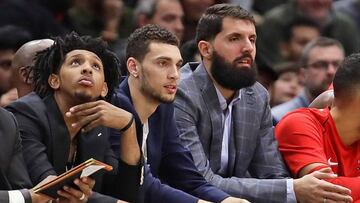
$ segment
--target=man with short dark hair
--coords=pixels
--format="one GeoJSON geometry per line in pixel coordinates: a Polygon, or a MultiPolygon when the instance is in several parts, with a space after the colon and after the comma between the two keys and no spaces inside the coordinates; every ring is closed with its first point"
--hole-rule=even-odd
{"type": "MultiPolygon", "coordinates": [[[[178,69],[181,67],[182,61],[181,55],[178,47],[179,42],[175,35],[165,29],[155,25],[147,25],[138,29],[130,36],[126,54],[127,58],[127,67],[129,75],[121,84],[114,99],[114,103],[133,114],[135,118],[136,128],[138,135],[138,139],[143,151],[145,161],[144,176],[142,190],[142,194],[145,202],[180,202],[184,202],[188,203],[212,201],[213,202],[246,202],[248,201],[232,197],[208,183],[197,170],[193,162],[190,152],[182,146],[178,136],[179,134],[175,125],[174,115],[174,111],[172,103],[175,97],[179,75],[178,69]]],[[[118,132],[114,132],[112,138],[112,145],[114,150],[118,149],[118,142],[115,142],[122,136],[118,132]]]]}
{"type": "Polygon", "coordinates": [[[197,44],[202,57],[202,63],[196,64],[193,72],[188,64],[180,70],[184,74],[179,86],[175,103],[175,116],[182,143],[192,152],[195,164],[204,177],[212,184],[233,196],[245,198],[257,203],[274,202],[319,202],[323,197],[323,193],[328,193],[333,195],[331,199],[338,201],[351,200],[348,189],[325,182],[317,178],[329,178],[333,176],[318,172],[299,179],[286,179],[289,175],[280,155],[274,135],[271,114],[268,101],[268,93],[256,80],[256,71],[253,65],[256,53],[256,38],[255,23],[251,14],[239,6],[228,4],[219,4],[208,8],[200,20],[197,29],[197,44]],[[337,195],[339,191],[342,195],[337,195]]]}
{"type": "Polygon", "coordinates": [[[119,80],[118,61],[115,55],[109,50],[104,41],[86,36],[79,36],[75,33],[71,33],[62,38],[56,38],[54,44],[49,48],[44,50],[38,54],[33,71],[33,80],[35,93],[29,94],[9,105],[8,109],[14,113],[19,123],[20,132],[23,139],[23,149],[25,162],[31,179],[35,185],[50,175],[59,175],[85,161],[91,158],[104,162],[113,166],[113,173],[97,174],[93,177],[97,183],[94,188],[95,193],[76,190],[69,187],[64,191],[60,192],[61,197],[84,202],[88,200],[92,202],[116,202],[120,199],[133,202],[136,197],[140,179],[140,151],[136,137],[136,132],[132,114],[114,106],[109,103],[114,90],[119,80]],[[115,155],[110,147],[109,138],[109,128],[123,132],[122,136],[115,141],[119,142],[119,154],[115,155]],[[69,197],[71,191],[75,194],[69,197]]]}
{"type": "MultiPolygon", "coordinates": [[[[360,178],[359,180],[360,172],[360,122],[359,118],[360,86],[360,54],[356,53],[346,58],[335,75],[333,84],[334,90],[334,98],[331,106],[322,109],[308,108],[302,108],[290,113],[283,118],[276,127],[276,135],[279,141],[279,148],[292,174],[297,177],[301,177],[307,174],[324,168],[339,176],[334,179],[327,179],[327,181],[350,188],[354,202],[360,202],[360,178]]],[[[326,195],[323,197],[325,202],[328,198],[326,195]]]]}

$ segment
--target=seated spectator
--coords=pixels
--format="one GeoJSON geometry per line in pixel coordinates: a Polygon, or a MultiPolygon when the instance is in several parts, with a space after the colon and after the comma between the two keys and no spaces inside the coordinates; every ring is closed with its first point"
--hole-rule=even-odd
{"type": "Polygon", "coordinates": [[[299,61],[303,50],[307,43],[320,36],[321,35],[321,31],[319,26],[316,22],[306,18],[299,17],[294,19],[289,24],[284,30],[284,39],[279,43],[280,49],[281,59],[276,63],[286,62],[288,61],[296,63],[299,61]]]}
{"type": "MultiPolygon", "coordinates": [[[[279,143],[279,148],[292,174],[297,177],[301,177],[311,172],[326,168],[331,173],[337,174],[338,177],[334,179],[327,179],[326,181],[340,185],[349,188],[354,202],[360,202],[360,169],[359,171],[360,163],[360,131],[359,112],[360,92],[359,88],[360,84],[360,54],[356,53],[346,58],[336,74],[333,82],[334,90],[334,101],[331,108],[318,109],[308,108],[303,108],[290,113],[281,120],[276,127],[276,133],[279,143]]],[[[329,198],[327,194],[323,194],[324,202],[329,198]]]]}
{"type": "MultiPolygon", "coordinates": [[[[142,195],[146,202],[162,202],[183,203],[206,202],[203,200],[214,202],[246,202],[248,201],[232,197],[208,183],[197,170],[193,162],[192,157],[189,151],[181,145],[179,138],[179,134],[175,125],[174,115],[174,111],[172,103],[175,97],[177,83],[179,79],[179,74],[178,69],[181,67],[182,61],[179,49],[179,42],[175,35],[165,29],[155,25],[147,25],[136,30],[129,38],[129,42],[126,50],[127,66],[129,75],[122,82],[117,90],[114,103],[133,114],[135,118],[136,128],[138,135],[138,139],[144,153],[145,165],[143,170],[144,174],[144,180],[142,190],[142,195]]],[[[112,138],[112,147],[116,152],[119,148],[119,140],[123,135],[113,131],[112,138]]]]}
{"type": "Polygon", "coordinates": [[[329,88],[330,85],[338,68],[344,57],[344,53],[342,45],[336,40],[324,37],[320,37],[310,42],[304,49],[299,63],[300,67],[300,78],[304,86],[303,90],[298,96],[293,99],[289,101],[274,107],[271,109],[274,119],[276,123],[287,113],[291,111],[302,107],[306,107],[320,94],[329,88]]]}
{"type": "Polygon", "coordinates": [[[0,27],[0,106],[5,106],[18,98],[16,90],[12,84],[11,81],[12,74],[12,70],[11,66],[12,64],[12,60],[17,49],[23,44],[28,41],[32,38],[30,33],[23,29],[23,28],[11,25],[0,27]]]}
{"type": "Polygon", "coordinates": [[[277,6],[265,14],[263,23],[258,28],[259,41],[258,42],[258,51],[268,57],[272,65],[278,61],[280,56],[278,45],[280,41],[284,41],[284,35],[283,31],[290,22],[299,17],[308,18],[316,22],[320,26],[321,36],[324,36],[336,39],[341,42],[347,55],[359,50],[360,44],[360,38],[358,34],[356,26],[353,21],[343,14],[337,13],[332,10],[332,0],[288,0],[285,4],[277,6]]]}
{"type": "Polygon", "coordinates": [[[205,179],[215,186],[236,197],[246,198],[253,202],[259,203],[274,202],[278,203],[291,202],[318,202],[323,198],[318,195],[327,192],[335,196],[330,199],[335,201],[344,200],[351,200],[348,189],[325,182],[319,179],[334,177],[323,173],[313,173],[298,179],[290,179],[287,169],[278,150],[273,128],[268,100],[268,94],[264,87],[256,81],[256,71],[253,65],[256,53],[256,33],[254,20],[251,14],[239,6],[228,4],[218,4],[208,8],[200,20],[197,29],[197,42],[202,58],[202,63],[198,64],[195,70],[186,65],[181,70],[182,76],[175,100],[175,117],[181,140],[183,145],[191,150],[196,166],[205,179]],[[344,195],[334,195],[338,192],[344,195]]]}
{"type": "Polygon", "coordinates": [[[334,2],[334,10],[337,12],[347,16],[355,22],[358,32],[359,34],[360,32],[360,0],[341,0],[334,2]]]}
{"type": "Polygon", "coordinates": [[[131,114],[108,103],[119,80],[118,69],[118,60],[108,49],[103,41],[99,39],[94,39],[87,36],[81,37],[73,32],[63,38],[57,38],[52,46],[38,54],[33,71],[33,80],[35,92],[21,98],[8,106],[8,110],[12,111],[19,122],[19,127],[23,141],[23,149],[26,166],[33,184],[37,184],[48,176],[61,174],[90,158],[94,158],[113,166],[113,173],[97,174],[93,177],[97,183],[94,188],[95,193],[91,196],[87,193],[78,192],[76,197],[82,201],[88,199],[92,202],[117,202],[117,198],[132,202],[136,198],[140,179],[140,168],[139,164],[140,152],[136,137],[136,131],[131,114]],[[109,138],[109,127],[124,132],[118,140],[120,153],[116,156],[110,147],[109,138]]]}
{"type": "Polygon", "coordinates": [[[135,11],[135,18],[137,27],[141,27],[150,24],[155,24],[160,26],[172,32],[177,36],[180,41],[182,38],[184,31],[183,19],[184,15],[183,9],[180,0],[140,0],[135,11]]]}
{"type": "MultiPolygon", "coordinates": [[[[25,188],[30,188],[32,184],[31,183],[23,158],[21,147],[21,141],[19,132],[18,125],[13,115],[0,107],[0,136],[1,140],[0,145],[1,150],[0,157],[0,202],[5,203],[18,203],[22,202],[43,203],[49,202],[50,198],[43,195],[37,194],[25,188]]],[[[84,181],[74,182],[74,183],[85,190],[93,185],[93,180],[87,179],[88,180],[82,179],[84,181]]]]}
{"type": "Polygon", "coordinates": [[[289,62],[287,63],[280,64],[276,70],[278,77],[278,78],[272,85],[268,91],[269,91],[270,99],[270,106],[272,107],[283,103],[289,101],[298,95],[303,87],[302,83],[300,82],[299,75],[299,69],[298,65],[294,63],[289,62]]]}
{"type": "Polygon", "coordinates": [[[18,96],[19,98],[33,91],[32,76],[31,72],[35,62],[35,57],[36,53],[45,49],[53,45],[54,41],[50,39],[44,39],[40,40],[34,40],[26,43],[19,48],[16,52],[12,61],[12,71],[11,82],[13,87],[17,89],[18,96]]]}

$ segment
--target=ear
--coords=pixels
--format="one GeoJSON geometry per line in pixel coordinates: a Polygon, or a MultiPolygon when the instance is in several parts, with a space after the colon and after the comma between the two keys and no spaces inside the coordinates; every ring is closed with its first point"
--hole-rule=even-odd
{"type": "Polygon", "coordinates": [[[104,97],[102,98],[106,97],[107,93],[108,95],[108,87],[106,82],[104,82],[101,93],[101,95],[100,93],[101,97],[104,97]]]}
{"type": "Polygon", "coordinates": [[[213,53],[213,49],[211,44],[209,42],[202,40],[198,43],[198,49],[202,57],[207,59],[211,59],[213,53]]]}
{"type": "Polygon", "coordinates": [[[140,63],[134,58],[133,57],[129,57],[127,61],[127,68],[130,76],[135,77],[133,78],[137,78],[139,74],[139,68],[140,68],[138,64],[140,63]]]}
{"type": "Polygon", "coordinates": [[[21,67],[18,69],[18,73],[21,78],[22,82],[30,85],[32,83],[29,76],[29,70],[25,67],[21,67]]]}
{"type": "Polygon", "coordinates": [[[60,81],[59,76],[55,74],[51,74],[48,79],[48,82],[51,88],[55,90],[59,89],[60,85],[60,81]]]}

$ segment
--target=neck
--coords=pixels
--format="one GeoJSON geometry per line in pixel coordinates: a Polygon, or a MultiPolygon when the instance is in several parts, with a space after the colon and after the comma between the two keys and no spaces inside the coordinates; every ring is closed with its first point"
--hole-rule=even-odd
{"type": "Polygon", "coordinates": [[[140,85],[136,80],[136,79],[130,76],[128,80],[128,83],[130,91],[131,98],[133,102],[136,111],[140,118],[142,124],[153,114],[160,103],[150,98],[142,93],[140,89],[140,85]]]}
{"type": "Polygon", "coordinates": [[[211,74],[210,67],[211,69],[211,62],[207,60],[204,59],[203,62],[206,70],[213,83],[217,89],[218,89],[224,98],[225,98],[227,102],[231,101],[234,96],[236,91],[234,90],[229,89],[225,88],[216,82],[212,75],[211,74]]]}
{"type": "Polygon", "coordinates": [[[69,109],[77,104],[75,104],[73,102],[69,102],[72,100],[71,99],[59,93],[55,92],[54,93],[54,97],[56,102],[63,117],[68,130],[70,134],[70,140],[73,141],[73,140],[80,129],[80,127],[72,127],[72,124],[77,122],[78,119],[75,117],[70,117],[70,118],[65,115],[69,110],[69,109]]]}
{"type": "Polygon", "coordinates": [[[16,87],[18,94],[18,98],[22,97],[33,91],[33,88],[31,86],[27,85],[20,86],[20,85],[17,87],[16,87]]]}
{"type": "Polygon", "coordinates": [[[353,105],[355,104],[337,105],[335,100],[333,105],[330,111],[330,113],[334,121],[336,128],[341,139],[344,144],[344,145],[349,146],[356,142],[360,139],[360,125],[359,118],[360,108],[354,106],[358,106],[359,105],[353,105]]]}
{"type": "Polygon", "coordinates": [[[315,96],[313,96],[309,90],[310,89],[304,88],[305,94],[307,98],[310,103],[317,97],[315,96]]]}

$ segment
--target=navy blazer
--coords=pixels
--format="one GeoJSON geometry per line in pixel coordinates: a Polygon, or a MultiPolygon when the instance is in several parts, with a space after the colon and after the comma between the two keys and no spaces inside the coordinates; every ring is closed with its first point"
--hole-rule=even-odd
{"type": "Polygon", "coordinates": [[[8,191],[6,190],[13,190],[25,188],[31,188],[31,182],[28,175],[23,158],[21,148],[21,141],[18,126],[16,121],[13,115],[2,108],[0,108],[0,150],[1,148],[0,157],[0,202],[9,202],[8,191]]]}
{"type": "MultiPolygon", "coordinates": [[[[41,100],[34,92],[10,104],[7,109],[14,113],[19,122],[19,126],[23,142],[23,148],[24,158],[32,181],[35,185],[50,175],[58,175],[66,171],[66,166],[69,153],[70,141],[69,133],[62,115],[53,96],[48,96],[41,100]]],[[[92,177],[97,181],[93,190],[111,196],[106,196],[95,193],[90,200],[97,202],[117,202],[113,197],[128,201],[134,201],[137,197],[137,191],[139,186],[140,174],[140,167],[127,165],[115,156],[110,147],[109,138],[109,129],[103,126],[99,126],[86,133],[80,133],[76,135],[77,143],[77,153],[75,159],[75,165],[79,164],[90,158],[94,158],[113,166],[113,173],[108,173],[104,174],[98,173],[92,177]]]]}
{"type": "MultiPolygon", "coordinates": [[[[179,139],[179,134],[175,125],[174,114],[174,109],[172,104],[160,104],[154,113],[148,118],[149,132],[147,139],[147,161],[145,171],[144,184],[141,189],[146,202],[170,202],[174,203],[179,202],[184,202],[188,203],[193,202],[197,202],[199,198],[214,202],[219,202],[229,196],[229,195],[209,184],[196,169],[191,155],[188,149],[183,147],[179,139]]],[[[134,115],[139,144],[142,145],[143,127],[139,117],[134,108],[131,98],[127,78],[122,81],[116,92],[113,102],[113,104],[130,112],[134,115]]],[[[115,131],[111,133],[111,139],[112,147],[115,152],[119,147],[119,138],[120,134],[115,131]]]]}

